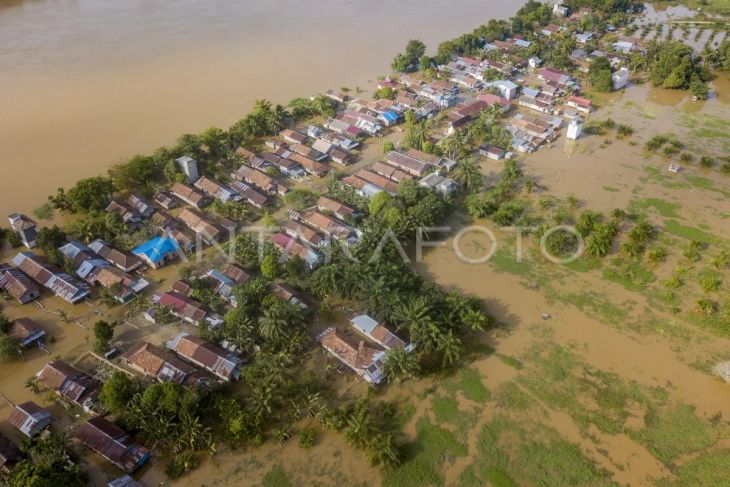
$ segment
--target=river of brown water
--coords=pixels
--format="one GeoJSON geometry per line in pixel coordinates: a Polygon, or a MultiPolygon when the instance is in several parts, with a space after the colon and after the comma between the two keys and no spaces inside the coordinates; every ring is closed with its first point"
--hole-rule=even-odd
{"type": "Polygon", "coordinates": [[[368,1],[328,0],[304,3],[293,0],[219,0],[215,2],[180,0],[169,2],[90,0],[65,1],[37,0],[32,1],[0,0],[0,185],[0,214],[32,210],[59,186],[68,185],[82,177],[101,173],[114,162],[171,142],[182,133],[200,131],[214,124],[225,128],[248,111],[256,98],[267,98],[280,102],[332,88],[361,86],[387,72],[393,55],[402,49],[409,38],[420,38],[433,50],[439,42],[470,30],[492,18],[507,17],[515,12],[520,2],[505,0],[456,0],[447,4],[433,0],[368,1]]]}

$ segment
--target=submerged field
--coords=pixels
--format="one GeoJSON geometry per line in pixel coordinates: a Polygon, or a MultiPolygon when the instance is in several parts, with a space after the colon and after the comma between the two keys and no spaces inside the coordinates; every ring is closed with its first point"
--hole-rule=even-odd
{"type": "MultiPolygon", "coordinates": [[[[540,189],[523,198],[536,202],[549,197],[559,208],[571,194],[578,200],[575,214],[587,209],[609,215],[616,207],[647,218],[658,231],[644,256],[628,259],[617,247],[625,238],[620,234],[611,253],[603,259],[584,258],[563,267],[546,262],[526,238],[524,259],[516,260],[514,236],[496,231],[500,246],[488,265],[461,264],[449,247],[428,251],[420,270],[439,283],[482,297],[503,325],[488,336],[475,341],[465,365],[454,374],[410,384],[391,385],[375,394],[398,401],[407,419],[405,431],[411,442],[406,463],[397,470],[382,475],[382,486],[402,487],[430,485],[467,486],[598,485],[717,486],[730,485],[726,472],[730,466],[730,387],[709,372],[716,363],[730,358],[728,318],[730,271],[716,263],[730,247],[730,177],[715,168],[703,169],[698,162],[701,156],[723,157],[728,143],[726,126],[730,110],[725,93],[701,106],[678,94],[638,86],[609,101],[595,116],[633,125],[635,135],[619,140],[613,132],[586,137],[573,146],[561,141],[554,147],[525,158],[525,174],[537,180],[540,189]],[[677,175],[667,172],[669,157],[645,151],[645,143],[657,134],[674,133],[697,159],[677,175]],[[708,315],[697,309],[699,300],[711,301],[716,311],[708,315]],[[544,311],[552,315],[548,321],[540,318],[544,311]],[[659,261],[651,256],[667,253],[659,261]]],[[[324,438],[325,453],[302,460],[291,445],[282,452],[298,460],[259,467],[263,486],[326,485],[373,485],[376,472],[368,468],[365,459],[351,463],[350,454],[335,439],[324,438]]],[[[475,233],[461,240],[464,253],[484,253],[490,243],[475,233]]],[[[483,173],[491,180],[500,170],[500,163],[482,160],[483,173]]],[[[466,216],[456,226],[468,224],[466,216]]]]}

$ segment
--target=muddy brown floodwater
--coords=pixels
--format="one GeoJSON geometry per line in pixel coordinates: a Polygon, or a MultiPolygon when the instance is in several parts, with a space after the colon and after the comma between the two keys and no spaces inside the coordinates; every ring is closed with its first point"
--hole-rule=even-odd
{"type": "Polygon", "coordinates": [[[214,124],[226,128],[249,110],[256,98],[267,98],[280,102],[342,86],[354,87],[387,73],[391,57],[403,48],[408,38],[420,38],[433,50],[437,43],[472,29],[492,18],[505,18],[514,13],[520,4],[511,0],[455,0],[447,5],[434,0],[367,1],[331,0],[304,3],[293,0],[221,0],[214,2],[183,0],[173,2],[82,0],[72,2],[0,0],[0,185],[0,216],[16,211],[28,212],[45,200],[46,195],[83,177],[99,174],[116,161],[169,143],[184,132],[198,132],[214,124]]]}

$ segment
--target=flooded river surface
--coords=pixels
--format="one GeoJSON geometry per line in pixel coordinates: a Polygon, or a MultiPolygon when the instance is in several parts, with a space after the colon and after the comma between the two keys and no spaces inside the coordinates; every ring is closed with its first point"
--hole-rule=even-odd
{"type": "Polygon", "coordinates": [[[432,0],[370,1],[328,0],[306,3],[289,0],[221,0],[213,3],[184,0],[169,2],[90,0],[64,1],[32,1],[0,0],[0,154],[0,214],[32,210],[58,187],[101,172],[116,161],[169,143],[184,132],[197,132],[213,125],[226,127],[246,113],[258,97],[280,102],[332,88],[361,86],[387,72],[393,55],[403,49],[409,38],[420,38],[434,51],[438,42],[468,31],[491,18],[506,18],[515,12],[519,3],[508,0],[457,0],[448,5],[432,0]]]}

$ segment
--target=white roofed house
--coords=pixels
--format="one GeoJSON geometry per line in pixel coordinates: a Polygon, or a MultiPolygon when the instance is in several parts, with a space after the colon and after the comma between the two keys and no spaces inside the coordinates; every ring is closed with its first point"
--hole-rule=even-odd
{"type": "Polygon", "coordinates": [[[28,248],[34,248],[37,244],[37,223],[24,214],[16,213],[8,217],[13,232],[17,234],[24,246],[28,248]]]}
{"type": "Polygon", "coordinates": [[[196,160],[188,156],[184,156],[177,159],[176,158],[176,162],[182,171],[187,177],[188,183],[194,183],[199,177],[198,169],[196,160]]]}
{"type": "Polygon", "coordinates": [[[451,178],[447,178],[435,172],[427,175],[419,181],[419,185],[426,188],[432,189],[446,195],[452,194],[458,190],[458,183],[451,178]]]}

